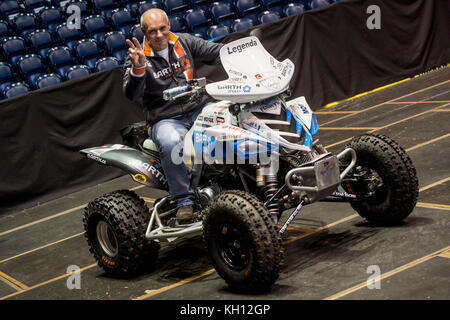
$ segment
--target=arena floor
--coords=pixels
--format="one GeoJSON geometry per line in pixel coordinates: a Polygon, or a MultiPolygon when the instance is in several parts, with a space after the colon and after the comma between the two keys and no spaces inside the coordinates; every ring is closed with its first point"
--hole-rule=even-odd
{"type": "Polygon", "coordinates": [[[107,192],[123,188],[135,190],[150,205],[162,192],[141,187],[127,176],[102,184],[26,210],[0,216],[0,300],[107,300],[111,299],[186,300],[333,300],[337,299],[360,300],[374,299],[429,300],[450,300],[450,68],[446,67],[316,112],[320,124],[319,139],[331,152],[340,151],[353,136],[367,132],[384,133],[397,141],[406,149],[416,167],[419,179],[419,201],[413,213],[400,225],[392,227],[375,227],[370,225],[345,203],[317,203],[304,207],[284,236],[285,252],[285,265],[278,280],[270,293],[253,296],[231,292],[211,266],[200,235],[163,245],[156,266],[137,277],[127,280],[110,278],[98,267],[90,253],[84,235],[82,221],[83,209],[89,201],[107,192]],[[368,288],[367,281],[375,275],[374,270],[380,272],[381,281],[373,288],[368,288]],[[74,270],[79,270],[79,289],[75,288],[74,270]]]}

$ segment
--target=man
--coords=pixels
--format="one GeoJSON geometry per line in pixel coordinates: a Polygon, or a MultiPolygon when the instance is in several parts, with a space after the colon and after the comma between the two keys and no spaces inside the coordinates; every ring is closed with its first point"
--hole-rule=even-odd
{"type": "Polygon", "coordinates": [[[130,100],[136,101],[141,99],[149,128],[149,136],[157,145],[160,152],[162,166],[167,178],[172,201],[176,201],[178,208],[176,217],[179,224],[188,223],[193,218],[194,192],[190,185],[185,164],[174,164],[171,158],[172,149],[182,150],[183,137],[193,124],[197,116],[208,101],[208,97],[204,97],[200,103],[186,103],[187,98],[183,101],[169,102],[163,100],[163,91],[170,88],[181,86],[186,84],[188,80],[196,77],[196,71],[194,65],[194,59],[209,64],[220,64],[219,52],[222,45],[209,42],[189,34],[175,34],[170,32],[170,22],[165,12],[159,9],[150,9],[141,16],[141,27],[145,37],[141,46],[136,38],[126,40],[129,47],[129,55],[124,66],[125,71],[123,83],[123,91],[130,100]]]}

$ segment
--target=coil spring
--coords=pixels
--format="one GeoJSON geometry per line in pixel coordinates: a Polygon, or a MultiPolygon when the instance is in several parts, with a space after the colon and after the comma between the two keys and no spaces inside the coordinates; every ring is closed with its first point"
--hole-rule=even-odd
{"type": "MultiPolygon", "coordinates": [[[[265,201],[267,201],[277,192],[278,188],[278,183],[277,176],[275,175],[268,175],[264,178],[266,178],[266,186],[264,190],[265,201]]],[[[279,206],[278,199],[276,198],[271,201],[272,202],[267,205],[268,210],[272,217],[276,224],[278,222],[279,214],[279,206]]]]}

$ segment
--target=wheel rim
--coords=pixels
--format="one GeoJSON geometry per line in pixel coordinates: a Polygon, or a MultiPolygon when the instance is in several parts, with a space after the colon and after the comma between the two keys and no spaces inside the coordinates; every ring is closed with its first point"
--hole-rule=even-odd
{"type": "Polygon", "coordinates": [[[251,255],[247,240],[241,236],[242,233],[236,228],[232,226],[228,225],[222,225],[219,229],[217,240],[217,246],[220,256],[227,266],[236,271],[240,271],[245,269],[248,265],[250,260],[250,255],[251,255]]]}
{"type": "Polygon", "coordinates": [[[100,245],[102,249],[108,256],[113,258],[117,256],[118,252],[118,244],[117,239],[113,230],[109,224],[104,221],[99,221],[96,227],[97,240],[100,245]]]}

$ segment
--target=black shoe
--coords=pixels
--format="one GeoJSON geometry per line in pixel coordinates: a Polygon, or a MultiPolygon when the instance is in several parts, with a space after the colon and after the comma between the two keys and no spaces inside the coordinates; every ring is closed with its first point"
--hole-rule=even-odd
{"type": "Polygon", "coordinates": [[[183,206],[179,207],[177,212],[176,217],[178,224],[186,224],[192,221],[194,217],[194,214],[193,205],[186,205],[188,206],[183,206]]]}

